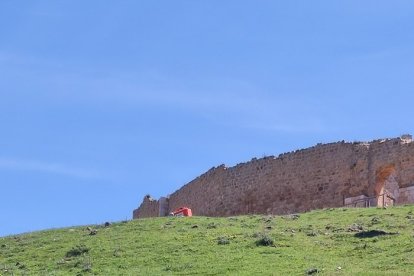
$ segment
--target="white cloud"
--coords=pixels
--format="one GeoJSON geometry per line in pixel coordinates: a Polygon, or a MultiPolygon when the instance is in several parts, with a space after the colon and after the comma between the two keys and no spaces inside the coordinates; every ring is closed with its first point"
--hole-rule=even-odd
{"type": "Polygon", "coordinates": [[[4,170],[23,171],[30,171],[35,172],[56,174],[60,175],[64,175],[77,178],[89,179],[93,179],[102,178],[99,172],[92,170],[71,167],[63,164],[43,162],[34,160],[29,160],[10,158],[6,158],[0,157],[0,169],[4,170]]]}

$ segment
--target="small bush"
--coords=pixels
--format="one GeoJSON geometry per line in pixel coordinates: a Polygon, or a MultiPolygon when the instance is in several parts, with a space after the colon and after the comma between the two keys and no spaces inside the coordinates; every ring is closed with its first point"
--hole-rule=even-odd
{"type": "Polygon", "coordinates": [[[89,252],[89,247],[88,249],[85,245],[81,244],[74,247],[66,253],[66,257],[74,257],[79,256],[81,255],[89,252]]]}
{"type": "Polygon", "coordinates": [[[320,270],[316,268],[311,268],[306,271],[306,275],[310,275],[317,274],[321,271],[320,270]]]}
{"type": "Polygon", "coordinates": [[[309,231],[305,234],[310,237],[314,237],[318,235],[318,232],[313,230],[311,231],[309,231]]]}
{"type": "Polygon", "coordinates": [[[266,234],[262,234],[260,238],[256,241],[256,246],[272,246],[274,245],[274,241],[270,236],[266,234]]]}
{"type": "Polygon", "coordinates": [[[207,229],[216,229],[217,227],[217,225],[213,222],[214,223],[210,223],[207,225],[207,229]]]}
{"type": "Polygon", "coordinates": [[[376,224],[381,222],[381,219],[379,217],[375,216],[376,217],[373,217],[371,221],[373,223],[371,224],[376,224]]]}
{"type": "Polygon", "coordinates": [[[352,225],[348,227],[348,232],[360,232],[364,230],[363,226],[356,223],[353,223],[352,225]]]}
{"type": "Polygon", "coordinates": [[[224,237],[219,237],[217,243],[220,245],[226,245],[230,243],[230,240],[228,238],[224,237]]]}

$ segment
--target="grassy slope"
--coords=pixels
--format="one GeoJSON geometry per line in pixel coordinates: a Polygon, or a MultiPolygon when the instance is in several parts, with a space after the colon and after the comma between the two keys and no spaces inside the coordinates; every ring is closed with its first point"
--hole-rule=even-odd
{"type": "Polygon", "coordinates": [[[87,274],[110,275],[211,274],[264,275],[304,275],[309,268],[317,268],[321,274],[330,275],[340,274],[345,275],[413,275],[414,269],[414,206],[406,206],[386,209],[332,209],[315,211],[300,215],[299,219],[263,216],[244,216],[228,218],[210,218],[204,217],[182,218],[164,218],[144,219],[121,223],[115,223],[108,227],[91,226],[99,231],[92,237],[86,227],[51,230],[16,236],[0,238],[0,275],[68,275],[87,274]],[[350,232],[349,226],[355,223],[362,226],[364,230],[381,230],[400,234],[363,238],[354,237],[356,232],[350,232]],[[83,245],[90,251],[79,256],[65,257],[68,251],[78,245],[83,245]],[[264,234],[270,236],[274,241],[274,246],[257,246],[255,242],[264,234]],[[219,245],[217,240],[221,237],[230,244],[219,245]]]}

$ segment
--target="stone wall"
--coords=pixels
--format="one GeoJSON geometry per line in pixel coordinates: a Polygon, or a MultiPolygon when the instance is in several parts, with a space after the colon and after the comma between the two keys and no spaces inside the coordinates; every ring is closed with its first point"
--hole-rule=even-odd
{"type": "Polygon", "coordinates": [[[414,202],[414,186],[410,186],[412,187],[402,188],[400,190],[399,201],[403,203],[407,203],[414,202]]]}
{"type": "MultiPolygon", "coordinates": [[[[347,143],[343,142],[321,145],[298,151],[282,154],[277,157],[254,158],[250,162],[244,163],[228,168],[223,165],[213,168],[184,186],[169,196],[169,207],[170,211],[183,206],[191,207],[194,215],[211,216],[227,216],[245,214],[283,214],[307,211],[313,209],[344,206],[345,200],[349,202],[351,198],[374,197],[386,192],[395,196],[396,203],[402,204],[412,202],[412,190],[403,190],[402,194],[398,189],[405,189],[414,185],[414,146],[409,135],[394,139],[377,140],[369,143],[347,143]]],[[[145,200],[140,207],[134,211],[134,218],[157,216],[159,212],[157,208],[157,202],[145,200]]]]}
{"type": "Polygon", "coordinates": [[[155,200],[148,195],[146,195],[140,207],[139,208],[134,210],[133,213],[133,218],[138,218],[155,217],[159,216],[159,204],[158,200],[155,200]]]}

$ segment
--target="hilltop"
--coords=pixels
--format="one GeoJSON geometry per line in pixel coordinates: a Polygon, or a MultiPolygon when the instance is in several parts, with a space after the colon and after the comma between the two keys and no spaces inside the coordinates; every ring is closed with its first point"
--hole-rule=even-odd
{"type": "Polygon", "coordinates": [[[168,217],[143,219],[106,224],[50,230],[0,238],[0,275],[169,275],[173,274],[186,275],[202,274],[207,275],[225,274],[244,275],[302,275],[319,273],[325,275],[390,275],[410,275],[414,269],[414,205],[382,209],[384,208],[349,209],[343,208],[318,210],[297,215],[277,216],[253,215],[221,218],[199,217],[182,218],[168,217]]]}

